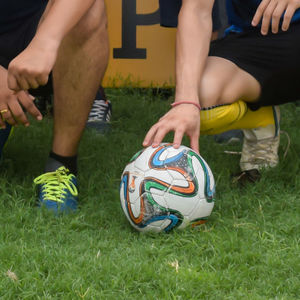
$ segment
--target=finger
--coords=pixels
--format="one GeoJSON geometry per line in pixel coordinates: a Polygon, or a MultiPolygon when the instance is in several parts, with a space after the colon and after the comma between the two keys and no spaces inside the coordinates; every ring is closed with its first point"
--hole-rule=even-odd
{"type": "Polygon", "coordinates": [[[278,33],[279,25],[281,17],[283,14],[285,10],[287,5],[284,3],[279,3],[275,9],[272,16],[272,32],[274,33],[278,33]]]}
{"type": "Polygon", "coordinates": [[[146,135],[143,142],[143,146],[146,147],[150,146],[153,140],[154,135],[155,135],[158,128],[157,124],[156,124],[152,126],[146,135]]]}
{"type": "Polygon", "coordinates": [[[12,100],[14,101],[10,101],[9,106],[11,113],[14,118],[14,119],[17,123],[22,124],[27,127],[27,126],[31,125],[30,124],[22,108],[17,100],[12,100]]]}
{"type": "Polygon", "coordinates": [[[33,101],[34,99],[34,97],[27,92],[25,91],[20,91],[17,96],[19,101],[27,112],[31,115],[36,119],[40,121],[43,117],[41,113],[35,105],[33,101]]]}
{"type": "Polygon", "coordinates": [[[266,8],[271,1],[272,0],[263,0],[258,7],[254,16],[252,20],[252,26],[257,26],[260,22],[263,16],[263,14],[266,8]]]}
{"type": "Polygon", "coordinates": [[[190,146],[195,152],[199,154],[199,135],[195,134],[191,136],[190,139],[190,146]]]}
{"type": "Polygon", "coordinates": [[[153,148],[154,146],[154,148],[159,146],[159,145],[163,140],[163,139],[165,136],[170,130],[167,128],[159,128],[156,133],[153,139],[152,146],[153,148]]]}
{"type": "Polygon", "coordinates": [[[179,129],[178,128],[175,132],[173,142],[173,147],[176,149],[180,147],[182,140],[182,139],[184,135],[184,131],[183,131],[179,129]]]}
{"type": "Polygon", "coordinates": [[[289,5],[286,10],[284,16],[282,25],[282,29],[283,31],[287,31],[289,28],[291,20],[296,10],[296,7],[291,5],[289,5]]]}
{"type": "Polygon", "coordinates": [[[5,129],[6,127],[5,121],[2,119],[2,116],[0,116],[0,127],[1,129],[5,129]]]}
{"type": "Polygon", "coordinates": [[[39,86],[43,86],[47,84],[49,77],[49,75],[41,75],[37,77],[36,76],[36,80],[39,86]]]}
{"type": "Polygon", "coordinates": [[[264,12],[262,22],[261,28],[261,32],[263,35],[267,35],[269,30],[272,16],[275,9],[277,5],[277,2],[272,0],[264,12]]]}
{"type": "Polygon", "coordinates": [[[29,84],[29,88],[33,89],[37,89],[39,86],[39,84],[35,78],[28,78],[27,80],[29,84]]]}
{"type": "Polygon", "coordinates": [[[5,112],[1,114],[3,119],[4,120],[8,123],[13,126],[16,126],[17,124],[17,123],[13,117],[13,116],[10,110],[10,107],[8,107],[6,112],[5,112]]]}
{"type": "Polygon", "coordinates": [[[26,78],[22,76],[17,76],[16,78],[18,82],[18,86],[20,87],[20,90],[28,90],[30,88],[29,83],[28,83],[26,78]]]}
{"type": "Polygon", "coordinates": [[[21,89],[18,84],[18,82],[15,76],[13,75],[9,72],[8,71],[7,82],[9,89],[16,91],[22,90],[21,89]]]}
{"type": "Polygon", "coordinates": [[[3,116],[4,111],[8,109],[5,108],[1,108],[0,111],[2,111],[3,113],[0,113],[0,127],[1,129],[5,129],[6,127],[6,125],[5,120],[3,116]]]}

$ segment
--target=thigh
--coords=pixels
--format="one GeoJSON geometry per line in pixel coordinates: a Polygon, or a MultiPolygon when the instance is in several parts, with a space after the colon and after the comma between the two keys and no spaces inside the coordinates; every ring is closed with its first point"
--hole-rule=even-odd
{"type": "MultiPolygon", "coordinates": [[[[300,22],[292,24],[288,31],[275,34],[270,33],[264,37],[258,30],[254,29],[241,33],[232,33],[222,39],[212,43],[209,56],[214,56],[228,60],[244,71],[249,74],[259,82],[261,89],[259,96],[255,104],[251,104],[251,106],[259,107],[265,105],[275,105],[299,99],[300,92],[300,88],[299,84],[300,80],[300,41],[299,37],[300,33],[300,22]]],[[[245,100],[251,102],[246,95],[245,100]]]]}
{"type": "Polygon", "coordinates": [[[256,101],[260,94],[261,87],[258,81],[250,74],[245,71],[229,60],[219,57],[209,56],[200,82],[199,91],[202,106],[207,107],[215,105],[226,104],[232,103],[236,101],[241,100],[252,102],[256,101]]]}

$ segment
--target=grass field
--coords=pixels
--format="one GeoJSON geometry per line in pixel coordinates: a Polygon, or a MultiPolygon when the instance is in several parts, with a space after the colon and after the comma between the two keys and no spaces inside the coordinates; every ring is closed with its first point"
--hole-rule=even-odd
{"type": "Polygon", "coordinates": [[[282,129],[289,133],[291,144],[286,159],[281,159],[288,140],[283,135],[280,150],[281,164],[274,169],[264,171],[260,182],[241,189],[231,183],[230,175],[238,170],[238,156],[224,154],[224,150],[240,150],[240,145],[225,146],[215,143],[212,137],[201,137],[201,153],[212,169],[217,183],[217,196],[214,210],[207,224],[195,228],[169,234],[140,234],[132,229],[122,213],[119,201],[119,180],[124,167],[133,154],[139,150],[146,131],[169,107],[169,102],[154,96],[148,91],[107,90],[113,105],[113,116],[112,129],[109,135],[100,136],[88,130],[85,134],[80,148],[79,169],[80,197],[80,209],[77,214],[57,218],[36,208],[32,179],[41,173],[50,145],[52,120],[47,118],[41,124],[33,123],[30,129],[18,127],[7,148],[5,159],[0,167],[0,299],[288,299],[300,299],[300,107],[290,104],[282,107],[282,129]]]}

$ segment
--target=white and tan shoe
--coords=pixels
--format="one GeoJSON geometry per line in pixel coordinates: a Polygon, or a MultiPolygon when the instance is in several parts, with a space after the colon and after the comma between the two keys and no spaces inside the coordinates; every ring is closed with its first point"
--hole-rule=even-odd
{"type": "Polygon", "coordinates": [[[242,171],[246,171],[255,169],[259,170],[263,168],[274,167],[278,164],[279,160],[278,155],[278,150],[280,142],[280,111],[278,106],[274,106],[273,109],[274,120],[274,124],[269,125],[265,127],[259,127],[259,128],[243,130],[244,135],[244,139],[241,158],[240,163],[240,167],[242,171]]]}

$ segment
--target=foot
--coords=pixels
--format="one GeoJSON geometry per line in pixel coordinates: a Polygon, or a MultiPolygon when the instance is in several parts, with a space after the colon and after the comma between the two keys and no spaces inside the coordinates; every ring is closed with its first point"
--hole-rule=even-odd
{"type": "Polygon", "coordinates": [[[274,167],[277,165],[279,160],[278,155],[278,151],[280,140],[280,126],[279,128],[280,115],[279,108],[275,106],[273,112],[274,120],[274,124],[269,125],[265,127],[261,127],[253,129],[243,131],[244,135],[244,140],[241,159],[240,164],[241,170],[244,171],[255,169],[259,170],[263,168],[274,167]]]}
{"type": "Polygon", "coordinates": [[[12,126],[6,123],[6,128],[4,129],[0,129],[0,158],[1,160],[2,153],[12,132],[12,126]]]}
{"type": "Polygon", "coordinates": [[[241,186],[245,186],[248,183],[254,183],[260,180],[261,176],[260,172],[256,169],[251,169],[253,170],[249,170],[243,171],[237,174],[233,175],[232,182],[233,183],[237,183],[241,186]]]}
{"type": "Polygon", "coordinates": [[[100,133],[105,133],[109,128],[111,115],[112,113],[112,106],[110,101],[108,100],[95,100],[94,102],[91,110],[89,116],[86,126],[87,128],[91,128],[95,129],[100,133]]]}
{"type": "Polygon", "coordinates": [[[77,208],[78,193],[76,176],[69,172],[69,170],[62,165],[58,167],[58,168],[51,172],[47,172],[41,175],[34,179],[34,183],[37,185],[38,193],[38,205],[52,211],[56,214],[65,213],[71,212],[76,210],[77,208]]]}
{"type": "Polygon", "coordinates": [[[88,120],[86,126],[88,128],[92,128],[96,130],[100,133],[104,133],[108,131],[109,129],[110,121],[112,113],[112,106],[110,101],[106,99],[106,96],[102,87],[100,87],[98,91],[89,115],[88,120]]]}

